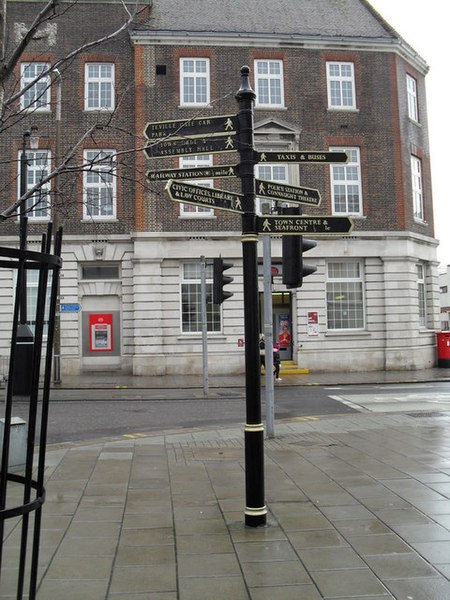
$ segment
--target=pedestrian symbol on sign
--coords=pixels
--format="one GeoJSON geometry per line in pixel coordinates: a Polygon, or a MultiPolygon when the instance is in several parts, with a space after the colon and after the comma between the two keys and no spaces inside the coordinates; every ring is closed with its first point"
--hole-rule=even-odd
{"type": "Polygon", "coordinates": [[[271,230],[271,225],[269,219],[265,219],[263,222],[263,232],[267,232],[266,231],[270,232],[271,230]]]}

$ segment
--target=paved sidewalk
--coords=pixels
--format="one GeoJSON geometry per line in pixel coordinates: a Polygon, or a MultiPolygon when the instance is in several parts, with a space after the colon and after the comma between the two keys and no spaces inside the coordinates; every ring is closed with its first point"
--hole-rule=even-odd
{"type": "MultiPolygon", "coordinates": [[[[289,600],[348,599],[449,600],[450,588],[450,417],[444,413],[437,417],[363,413],[352,415],[303,419],[276,423],[276,437],[265,442],[266,501],[269,510],[267,528],[244,528],[244,481],[243,434],[242,429],[192,430],[182,434],[160,434],[126,439],[94,440],[89,444],[70,444],[48,447],[47,494],[43,515],[39,600],[289,600]]],[[[16,570],[19,528],[8,531],[0,597],[9,599],[16,570]]]]}

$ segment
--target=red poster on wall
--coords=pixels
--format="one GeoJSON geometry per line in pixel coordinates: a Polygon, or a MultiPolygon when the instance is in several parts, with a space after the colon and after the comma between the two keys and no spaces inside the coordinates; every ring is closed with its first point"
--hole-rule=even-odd
{"type": "Polygon", "coordinates": [[[279,314],[278,317],[278,341],[281,347],[282,348],[286,348],[290,347],[291,343],[291,326],[290,319],[288,314],[279,314]]]}
{"type": "Polygon", "coordinates": [[[113,317],[111,313],[105,313],[103,314],[90,314],[89,318],[90,352],[113,352],[113,317]]]}
{"type": "Polygon", "coordinates": [[[310,336],[317,336],[319,335],[318,312],[314,311],[310,311],[312,312],[308,312],[307,335],[310,336]]]}

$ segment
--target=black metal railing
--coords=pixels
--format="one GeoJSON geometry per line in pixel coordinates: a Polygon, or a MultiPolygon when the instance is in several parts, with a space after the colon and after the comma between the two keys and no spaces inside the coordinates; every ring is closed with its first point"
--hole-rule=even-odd
{"type": "MultiPolygon", "coordinates": [[[[36,600],[42,508],[45,500],[44,476],[53,345],[59,276],[62,263],[61,256],[62,230],[55,232],[53,254],[51,253],[52,227],[50,223],[46,232],[42,237],[40,252],[0,247],[0,269],[8,269],[16,273],[15,300],[14,300],[8,375],[6,379],[6,395],[3,412],[3,438],[1,442],[0,483],[0,590],[2,586],[2,563],[8,548],[8,538],[19,533],[20,539],[19,559],[15,570],[13,583],[8,582],[8,589],[15,586],[15,597],[20,600],[25,597],[31,600],[36,600]],[[38,270],[38,280],[36,310],[34,315],[29,315],[34,324],[34,333],[29,360],[21,361],[18,334],[21,326],[20,308],[27,296],[26,283],[27,278],[23,276],[29,270],[38,270]],[[13,437],[12,432],[15,403],[26,406],[27,429],[24,451],[24,463],[19,472],[12,472],[10,461],[13,437]],[[21,388],[21,394],[26,390],[26,396],[19,395],[13,384],[24,377],[28,384],[21,388]],[[44,334],[44,327],[48,322],[47,339],[44,334]],[[44,377],[40,385],[41,371],[44,377]]],[[[12,573],[8,568],[8,579],[12,573]]]]}

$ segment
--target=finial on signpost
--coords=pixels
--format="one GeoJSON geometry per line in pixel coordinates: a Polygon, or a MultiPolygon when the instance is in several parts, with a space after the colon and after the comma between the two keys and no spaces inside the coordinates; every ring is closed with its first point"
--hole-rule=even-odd
{"type": "Polygon", "coordinates": [[[250,84],[249,77],[250,70],[249,66],[245,65],[241,67],[241,72],[242,80],[241,85],[236,95],[237,99],[245,97],[250,98],[256,98],[256,95],[250,84]]]}

